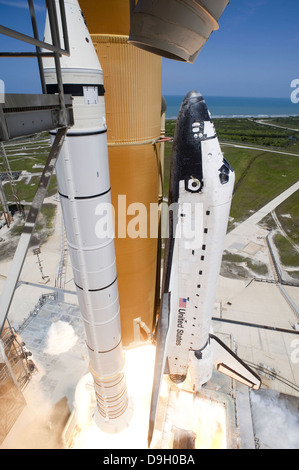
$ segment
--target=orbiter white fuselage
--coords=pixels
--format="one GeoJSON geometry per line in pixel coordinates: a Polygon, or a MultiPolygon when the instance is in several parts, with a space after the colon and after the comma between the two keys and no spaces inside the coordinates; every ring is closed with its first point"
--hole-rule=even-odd
{"type": "Polygon", "coordinates": [[[185,381],[189,369],[194,392],[211,378],[214,363],[218,370],[256,389],[260,387],[260,378],[224,344],[212,334],[211,326],[215,297],[230,209],[235,178],[233,170],[222,154],[210,113],[202,96],[197,91],[191,91],[183,100],[178,116],[174,137],[170,177],[168,232],[164,261],[164,272],[160,313],[157,334],[156,360],[149,428],[149,444],[153,432],[161,382],[164,374],[168,374],[173,381],[179,382],[185,381]]]}

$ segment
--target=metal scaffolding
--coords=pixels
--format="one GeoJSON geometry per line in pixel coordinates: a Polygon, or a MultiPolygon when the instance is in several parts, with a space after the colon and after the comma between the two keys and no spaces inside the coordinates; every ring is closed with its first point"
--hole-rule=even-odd
{"type": "Polygon", "coordinates": [[[23,390],[30,380],[33,373],[37,371],[36,365],[31,358],[32,354],[26,347],[25,344],[10,325],[6,322],[0,341],[0,361],[1,365],[0,374],[0,386],[10,377],[12,377],[18,387],[23,390]]]}
{"type": "Polygon", "coordinates": [[[39,39],[33,0],[28,0],[28,6],[32,25],[33,37],[0,25],[0,33],[35,46],[35,52],[0,52],[0,57],[37,57],[42,90],[43,94],[5,94],[5,100],[0,105],[0,142],[7,141],[17,137],[21,137],[45,131],[57,130],[56,135],[25,223],[0,299],[0,336],[3,329],[10,307],[27,252],[32,235],[34,231],[38,215],[42,206],[67,130],[73,125],[72,96],[64,94],[60,62],[61,55],[69,56],[70,52],[64,2],[63,0],[59,0],[59,11],[57,11],[55,0],[45,0],[53,45],[39,39]],[[55,66],[58,88],[58,95],[47,95],[42,60],[44,56],[53,57],[55,66]],[[65,45],[61,46],[60,39],[58,21],[58,12],[65,45]]]}

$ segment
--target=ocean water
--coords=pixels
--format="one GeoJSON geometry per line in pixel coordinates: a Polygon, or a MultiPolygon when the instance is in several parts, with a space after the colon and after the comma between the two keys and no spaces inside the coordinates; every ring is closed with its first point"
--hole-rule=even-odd
{"type": "MultiPolygon", "coordinates": [[[[291,99],[285,98],[259,98],[237,97],[224,97],[204,96],[205,100],[213,118],[226,117],[256,117],[299,116],[299,103],[295,104],[291,102],[291,99]]],[[[167,104],[166,119],[176,119],[181,103],[185,96],[173,95],[164,95],[167,104]]]]}

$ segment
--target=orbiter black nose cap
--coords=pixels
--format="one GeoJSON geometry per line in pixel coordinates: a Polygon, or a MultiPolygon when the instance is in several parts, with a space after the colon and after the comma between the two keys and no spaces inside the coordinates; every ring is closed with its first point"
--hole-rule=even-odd
{"type": "Polygon", "coordinates": [[[190,105],[198,103],[205,100],[204,99],[203,96],[198,92],[196,90],[192,90],[185,96],[184,101],[183,99],[185,105],[190,105]]]}
{"type": "Polygon", "coordinates": [[[209,112],[208,108],[203,96],[197,90],[193,90],[188,93],[184,99],[183,104],[183,108],[189,112],[192,117],[193,121],[203,122],[206,121],[211,121],[211,116],[209,112]]]}
{"type": "Polygon", "coordinates": [[[200,93],[195,90],[190,91],[187,95],[186,94],[185,100],[196,99],[200,100],[204,98],[202,97],[201,93],[200,93]]]}

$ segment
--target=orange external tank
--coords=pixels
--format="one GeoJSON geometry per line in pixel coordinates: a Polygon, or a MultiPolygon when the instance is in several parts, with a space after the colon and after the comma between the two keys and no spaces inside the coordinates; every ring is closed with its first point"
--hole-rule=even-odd
{"type": "MultiPolygon", "coordinates": [[[[151,330],[155,319],[156,279],[159,272],[158,254],[159,246],[157,232],[153,226],[156,214],[155,209],[159,201],[160,166],[160,145],[154,142],[161,136],[161,86],[162,58],[128,44],[130,24],[130,0],[81,0],[80,4],[102,67],[104,76],[105,98],[112,201],[115,211],[115,242],[122,332],[124,347],[138,341],[139,319],[151,330]]],[[[146,335],[140,334],[145,339],[146,335]]]]}

